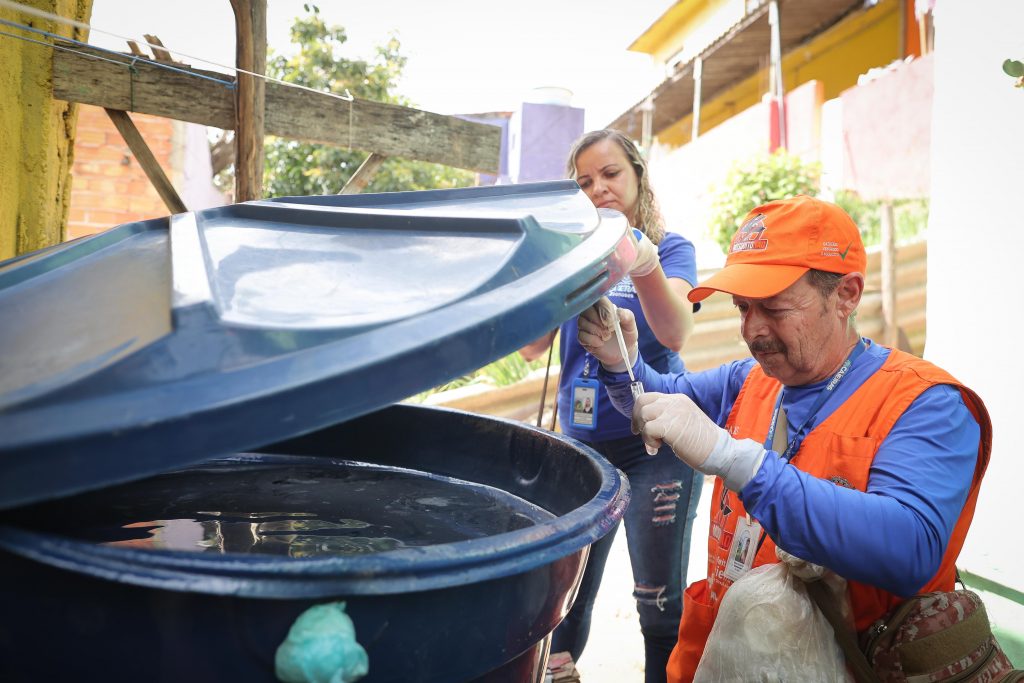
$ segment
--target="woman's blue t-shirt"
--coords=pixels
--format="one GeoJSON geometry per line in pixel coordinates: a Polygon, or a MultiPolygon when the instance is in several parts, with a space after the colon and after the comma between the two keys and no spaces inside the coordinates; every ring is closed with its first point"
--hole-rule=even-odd
{"type": "MultiPolygon", "coordinates": [[[[562,432],[574,438],[589,442],[620,438],[631,435],[629,420],[617,411],[611,403],[602,384],[598,389],[596,429],[583,429],[570,425],[572,412],[570,405],[573,380],[584,376],[597,380],[598,362],[579,345],[577,333],[577,318],[573,318],[561,325],[560,344],[561,372],[559,382],[558,402],[559,420],[562,432]]],[[[617,307],[630,309],[637,321],[640,353],[647,363],[660,372],[683,372],[684,365],[678,354],[661,345],[644,317],[632,280],[627,276],[606,294],[617,307]]],[[[667,232],[658,246],[659,259],[666,278],[681,278],[692,286],[696,284],[697,276],[694,244],[677,233],[667,232]]]]}

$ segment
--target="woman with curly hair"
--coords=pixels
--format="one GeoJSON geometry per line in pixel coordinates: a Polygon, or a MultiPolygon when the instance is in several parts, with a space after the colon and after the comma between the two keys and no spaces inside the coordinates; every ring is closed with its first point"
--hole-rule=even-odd
{"type": "MultiPolygon", "coordinates": [[[[648,455],[640,438],[631,433],[629,419],[617,412],[596,379],[598,364],[577,342],[577,323],[575,317],[562,325],[559,350],[561,361],[558,403],[562,432],[591,446],[628,476],[633,497],[624,517],[627,541],[634,582],[633,591],[645,646],[646,682],[665,681],[665,666],[677,638],[687,566],[691,531],[703,479],[665,447],[654,456],[648,455]],[[573,411],[574,397],[593,397],[592,415],[573,411]]],[[[574,144],[567,163],[567,175],[575,180],[597,208],[617,209],[641,235],[638,259],[628,276],[607,294],[616,306],[633,310],[640,332],[639,343],[644,359],[663,372],[684,370],[679,353],[693,326],[693,307],[685,297],[696,281],[695,251],[692,243],[678,233],[666,232],[648,176],[647,166],[635,144],[618,131],[605,129],[587,133],[574,144]]],[[[592,546],[578,595],[570,613],[554,632],[551,653],[568,651],[577,662],[587,641],[593,606],[617,527],[592,546]]],[[[555,336],[553,332],[520,350],[529,361],[547,351],[555,336]]]]}

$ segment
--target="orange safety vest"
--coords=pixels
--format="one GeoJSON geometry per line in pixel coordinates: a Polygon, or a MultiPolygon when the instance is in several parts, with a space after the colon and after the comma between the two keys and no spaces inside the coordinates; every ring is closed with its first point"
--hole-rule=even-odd
{"type": "MultiPolygon", "coordinates": [[[[922,392],[937,384],[955,385],[982,430],[977,462],[966,503],[955,525],[937,573],[919,592],[952,590],[955,577],[955,564],[973,517],[979,489],[991,452],[992,426],[986,409],[979,396],[931,363],[894,349],[881,367],[840,406],[807,435],[791,462],[796,468],[829,481],[865,492],[873,457],[897,420],[922,392]]],[[[737,520],[747,514],[737,494],[724,488],[721,478],[715,480],[708,545],[708,579],[692,583],[684,593],[684,609],[677,642],[667,666],[669,683],[692,681],[722,599],[731,582],[723,573],[737,520]],[[729,511],[723,515],[722,501],[729,511]]],[[[741,388],[725,425],[731,435],[739,439],[747,438],[763,443],[770,427],[771,416],[781,385],[755,365],[741,388]]],[[[868,584],[849,581],[848,592],[857,630],[864,629],[904,599],[868,584]]],[[[777,562],[774,542],[768,536],[754,559],[754,566],[777,562]]]]}

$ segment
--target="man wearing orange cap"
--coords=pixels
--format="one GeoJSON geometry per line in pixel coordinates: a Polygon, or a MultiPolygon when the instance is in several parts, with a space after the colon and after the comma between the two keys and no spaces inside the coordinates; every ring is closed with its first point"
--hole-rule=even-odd
{"type": "Polygon", "coordinates": [[[801,196],[755,207],[733,238],[725,268],[688,294],[694,304],[717,290],[730,294],[741,318],[741,333],[753,357],[699,373],[658,374],[640,359],[632,315],[622,310],[619,316],[630,359],[624,361],[609,324],[607,302],[600,302],[579,317],[579,342],[603,364],[599,374],[618,410],[629,415],[649,450],[668,443],[679,458],[703,473],[717,476],[712,502],[707,578],[686,588],[679,638],[667,668],[670,682],[692,679],[723,597],[730,585],[753,566],[777,562],[776,547],[845,576],[856,628],[861,632],[909,595],[953,588],[956,560],[965,539],[991,449],[991,424],[981,399],[946,372],[917,357],[875,343],[856,332],[853,315],[863,295],[867,258],[858,228],[843,210],[827,202],[801,196]],[[648,391],[633,401],[626,362],[648,391]]]}

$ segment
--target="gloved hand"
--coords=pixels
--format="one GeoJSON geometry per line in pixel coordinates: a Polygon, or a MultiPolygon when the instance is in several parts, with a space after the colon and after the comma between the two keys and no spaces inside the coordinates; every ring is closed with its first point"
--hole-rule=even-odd
{"type": "Polygon", "coordinates": [[[663,394],[649,391],[636,399],[632,416],[632,432],[641,436],[649,453],[656,453],[663,443],[669,445],[679,458],[696,470],[701,467],[717,444],[722,429],[707,417],[688,396],[681,394],[663,394]]]}
{"type": "Polygon", "coordinates": [[[686,395],[648,392],[635,399],[631,425],[633,433],[641,435],[648,453],[655,454],[662,444],[668,444],[678,458],[700,472],[722,477],[727,488],[738,491],[746,485],[758,470],[766,454],[761,444],[749,439],[738,440],[731,437],[728,432],[717,425],[686,395]]]}
{"type": "Polygon", "coordinates": [[[658,253],[658,247],[645,236],[639,229],[632,228],[633,240],[637,249],[637,257],[629,271],[631,277],[638,276],[642,277],[651,274],[660,264],[658,253]]]}
{"type": "Polygon", "coordinates": [[[628,362],[630,368],[635,363],[638,355],[638,332],[634,315],[627,309],[619,309],[606,297],[602,297],[599,301],[581,313],[577,320],[578,336],[581,346],[596,358],[608,370],[614,372],[626,372],[628,362]],[[630,359],[623,360],[614,332],[614,318],[618,316],[623,336],[630,359]]]}

